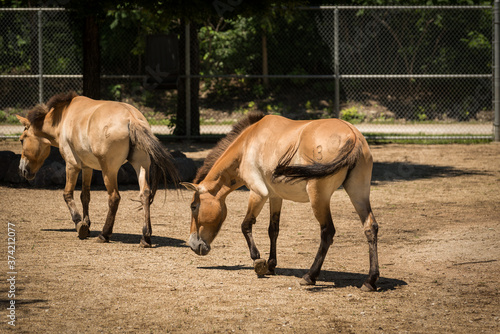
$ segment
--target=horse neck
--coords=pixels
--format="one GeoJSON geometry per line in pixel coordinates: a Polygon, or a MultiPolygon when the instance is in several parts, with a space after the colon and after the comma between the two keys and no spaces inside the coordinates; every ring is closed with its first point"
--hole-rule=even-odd
{"type": "Polygon", "coordinates": [[[59,131],[60,133],[59,127],[61,123],[60,121],[61,115],[55,115],[52,109],[45,117],[43,124],[42,129],[37,131],[39,136],[46,138],[50,141],[52,146],[59,147],[59,131]],[[55,117],[59,119],[58,121],[55,121],[55,117]]]}
{"type": "Polygon", "coordinates": [[[238,174],[238,169],[241,159],[241,143],[234,142],[221,156],[214,165],[203,181],[203,183],[206,189],[217,197],[224,199],[231,192],[244,185],[243,181],[238,174]]]}

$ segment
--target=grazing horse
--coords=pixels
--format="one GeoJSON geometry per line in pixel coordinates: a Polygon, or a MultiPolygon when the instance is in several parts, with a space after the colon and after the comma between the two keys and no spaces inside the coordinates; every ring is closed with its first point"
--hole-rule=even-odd
{"type": "Polygon", "coordinates": [[[311,267],[301,280],[302,285],[314,285],[335,233],[330,208],[330,199],[335,190],[343,186],[360,217],[369,246],[370,274],[361,289],[368,291],[376,290],[375,283],[379,276],[377,245],[378,226],[371,209],[369,198],[373,161],[367,142],[359,131],[349,123],[338,119],[330,119],[307,121],[294,121],[283,117],[259,114],[251,114],[236,125],[230,133],[211,151],[193,182],[180,184],[195,192],[191,205],[192,217],[189,244],[193,251],[199,255],[207,255],[211,245],[227,215],[225,200],[229,193],[244,185],[250,190],[247,212],[241,226],[257,273],[273,274],[277,264],[276,249],[281,208],[283,199],[299,202],[310,202],[314,215],[321,227],[321,240],[318,252],[311,267]],[[252,226],[268,198],[270,205],[270,223],[268,231],[270,239],[270,253],[268,261],[262,260],[252,237],[252,226]]]}
{"type": "Polygon", "coordinates": [[[90,188],[93,170],[102,170],[104,182],[108,193],[109,211],[102,231],[97,241],[108,242],[112,232],[116,214],[120,200],[117,181],[117,175],[121,165],[128,160],[136,171],[140,188],[140,199],[144,213],[143,236],[140,243],[142,247],[151,247],[151,230],[150,209],[161,178],[166,182],[166,172],[177,183],[178,175],[171,156],[152,133],[147,121],[140,111],[128,104],[110,101],[97,101],[71,92],[57,95],[51,98],[46,105],[39,105],[29,111],[27,118],[17,116],[25,129],[20,139],[22,143],[22,153],[19,169],[22,176],[29,180],[33,179],[50,152],[50,146],[59,147],[60,152],[66,163],[66,183],[64,191],[64,199],[68,207],[80,239],[88,237],[91,223],[89,216],[90,188]],[[81,200],[83,208],[83,219],[76,207],[73,195],[79,172],[82,171],[82,185],[81,200]]]}

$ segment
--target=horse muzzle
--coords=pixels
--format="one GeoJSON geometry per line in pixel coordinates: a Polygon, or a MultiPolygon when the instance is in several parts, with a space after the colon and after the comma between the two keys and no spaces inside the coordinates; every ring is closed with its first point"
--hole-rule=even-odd
{"type": "Polygon", "coordinates": [[[209,245],[203,240],[199,237],[198,233],[192,233],[190,236],[189,241],[188,243],[191,249],[197,254],[202,256],[207,255],[210,251],[210,245],[209,245]]]}
{"type": "Polygon", "coordinates": [[[32,173],[30,167],[29,167],[27,159],[23,158],[21,158],[19,168],[19,172],[20,176],[21,176],[28,180],[32,180],[35,178],[36,174],[37,173],[32,173]]]}

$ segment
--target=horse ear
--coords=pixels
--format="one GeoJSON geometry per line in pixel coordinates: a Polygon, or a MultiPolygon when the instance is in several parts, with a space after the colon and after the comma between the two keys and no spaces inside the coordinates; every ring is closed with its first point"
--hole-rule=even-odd
{"type": "Polygon", "coordinates": [[[186,189],[195,191],[196,192],[200,191],[199,190],[198,186],[195,184],[187,182],[181,182],[180,184],[184,186],[186,189]]]}
{"type": "Polygon", "coordinates": [[[29,120],[28,119],[18,115],[16,115],[16,116],[21,123],[23,125],[27,128],[29,128],[30,124],[29,120]]]}

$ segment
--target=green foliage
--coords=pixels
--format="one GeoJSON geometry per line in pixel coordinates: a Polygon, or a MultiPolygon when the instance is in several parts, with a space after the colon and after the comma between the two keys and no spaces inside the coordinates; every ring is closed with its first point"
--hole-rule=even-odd
{"type": "Polygon", "coordinates": [[[257,26],[255,18],[250,18],[238,17],[238,18],[214,25],[211,24],[201,27],[199,31],[201,64],[201,73],[206,74],[236,73],[252,73],[252,65],[258,56],[255,47],[258,46],[257,37],[257,26]]]}
{"type": "Polygon", "coordinates": [[[118,85],[112,85],[108,87],[108,89],[111,95],[113,96],[114,100],[121,100],[123,87],[122,86],[121,84],[116,84],[118,85]]]}
{"type": "Polygon", "coordinates": [[[265,107],[265,109],[268,114],[275,115],[282,115],[285,113],[285,109],[283,103],[279,102],[281,103],[275,104],[267,104],[265,107]]]}
{"type": "Polygon", "coordinates": [[[342,110],[340,113],[340,118],[345,121],[349,122],[353,124],[357,124],[363,122],[366,117],[363,113],[359,112],[357,107],[353,105],[353,107],[346,109],[342,110]]]}
{"type": "Polygon", "coordinates": [[[423,106],[419,106],[418,109],[418,111],[416,113],[416,119],[420,121],[424,121],[428,119],[428,117],[425,112],[425,108],[423,106]]]}
{"type": "Polygon", "coordinates": [[[0,124],[6,124],[19,125],[20,123],[16,115],[25,115],[25,111],[24,113],[23,110],[16,108],[10,108],[8,109],[0,110],[0,124]]]}

